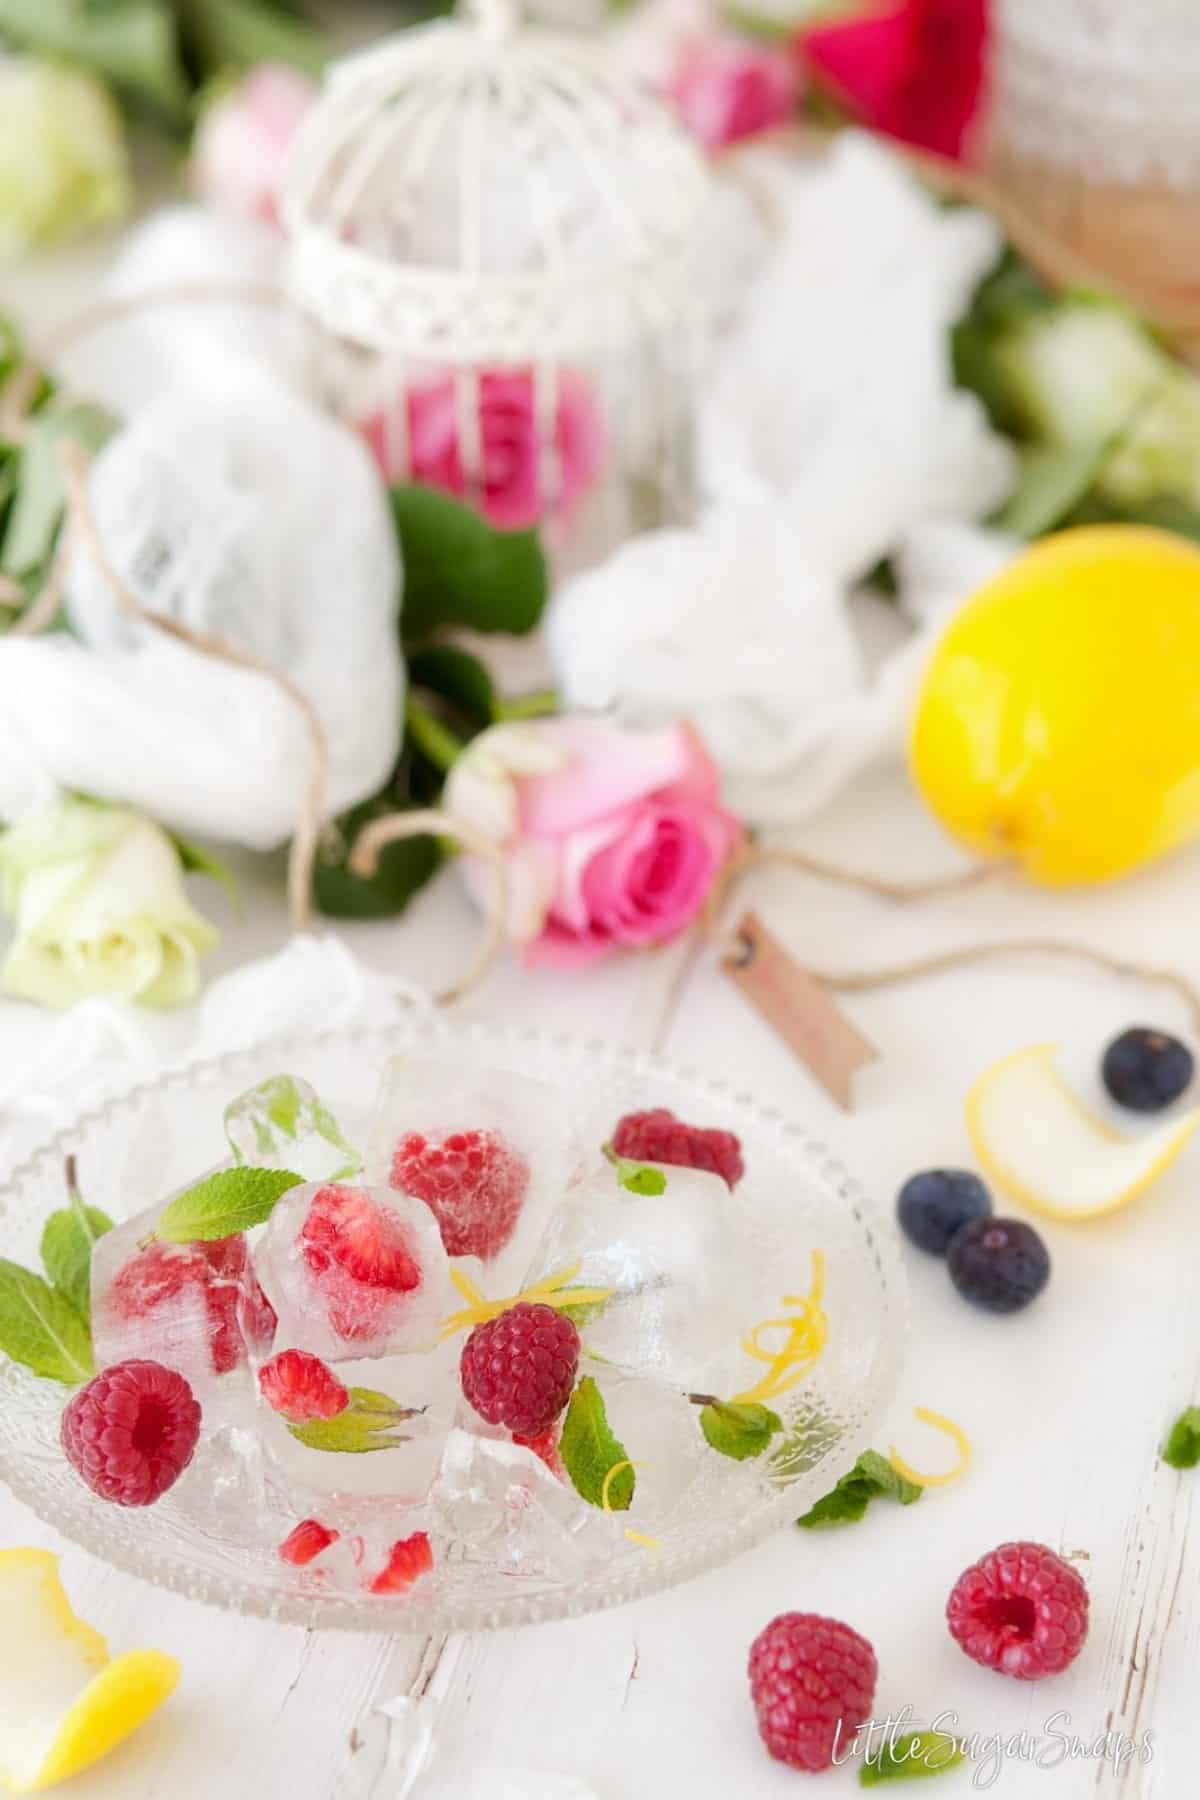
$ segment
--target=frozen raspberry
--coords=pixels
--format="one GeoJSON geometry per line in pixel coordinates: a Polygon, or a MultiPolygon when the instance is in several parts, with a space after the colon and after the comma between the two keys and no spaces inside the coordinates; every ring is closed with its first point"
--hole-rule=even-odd
{"type": "Polygon", "coordinates": [[[751,1692],[761,1737],[772,1756],[796,1768],[816,1773],[827,1768],[847,1749],[859,1727],[871,1717],[878,1667],[872,1646],[846,1624],[820,1615],[791,1612],[776,1616],[757,1637],[750,1650],[749,1669],[751,1692]]]}
{"type": "Polygon", "coordinates": [[[424,1531],[418,1531],[394,1544],[390,1552],[387,1564],[368,1584],[369,1592],[376,1594],[392,1594],[404,1592],[423,1574],[433,1570],[433,1557],[429,1537],[424,1531]]]}
{"type": "Polygon", "coordinates": [[[716,1174],[732,1189],[743,1176],[744,1166],[739,1139],[732,1132],[688,1125],[663,1108],[626,1114],[619,1120],[613,1135],[612,1145],[617,1155],[632,1160],[688,1167],[716,1174]]]}
{"type": "Polygon", "coordinates": [[[580,1353],[579,1331],[571,1320],[546,1305],[522,1302],[473,1329],[462,1351],[460,1369],[463,1392],[470,1405],[485,1420],[527,1438],[537,1438],[553,1424],[570,1400],[580,1353]]]}
{"type": "Polygon", "coordinates": [[[538,1436],[529,1436],[513,1433],[514,1443],[531,1450],[557,1479],[566,1482],[566,1471],[559,1452],[559,1435],[556,1427],[552,1426],[538,1436]]]}
{"type": "Polygon", "coordinates": [[[324,1362],[316,1356],[293,1348],[279,1353],[260,1368],[258,1378],[260,1389],[271,1408],[293,1423],[333,1418],[346,1410],[350,1399],[348,1391],[324,1362]]]}
{"type": "Polygon", "coordinates": [[[315,1519],[307,1519],[298,1524],[278,1547],[278,1554],[281,1559],[295,1566],[302,1567],[311,1563],[327,1548],[338,1540],[338,1533],[315,1519]]]}
{"type": "Polygon", "coordinates": [[[353,1295],[339,1275],[378,1294],[402,1295],[420,1286],[420,1269],[411,1252],[400,1220],[360,1189],[330,1184],[317,1190],[298,1237],[307,1265],[328,1299],[330,1324],[344,1338],[373,1337],[379,1332],[378,1308],[372,1304],[356,1309],[353,1295]]]}
{"type": "Polygon", "coordinates": [[[102,1498],[124,1506],[152,1505],[174,1484],[192,1459],[200,1433],[201,1410],[186,1379],[152,1360],[129,1360],[103,1371],[72,1397],[64,1411],[61,1424],[61,1440],[66,1457],[90,1489],[102,1498]]]}
{"type": "Polygon", "coordinates": [[[248,1270],[248,1256],[244,1238],[234,1237],[220,1241],[179,1247],[155,1241],[134,1253],[122,1266],[111,1285],[111,1302],[126,1321],[151,1319],[155,1311],[191,1289],[202,1294],[208,1318],[212,1368],[217,1375],[229,1373],[245,1361],[244,1322],[260,1344],[269,1344],[275,1328],[275,1314],[248,1270]],[[241,1301],[246,1300],[246,1319],[242,1315],[241,1301]]]}
{"type": "Polygon", "coordinates": [[[446,1252],[451,1257],[474,1255],[488,1261],[504,1248],[512,1237],[528,1191],[530,1174],[527,1160],[497,1132],[473,1129],[438,1138],[411,1132],[399,1139],[392,1154],[390,1185],[425,1202],[437,1218],[446,1252]]]}
{"type": "Polygon", "coordinates": [[[1003,1544],[967,1569],[956,1582],[947,1604],[946,1615],[951,1634],[968,1656],[982,1665],[1021,1680],[1035,1680],[1065,1670],[1077,1657],[1088,1631],[1089,1595],[1080,1574],[1047,1547],[1030,1541],[1003,1544]]]}

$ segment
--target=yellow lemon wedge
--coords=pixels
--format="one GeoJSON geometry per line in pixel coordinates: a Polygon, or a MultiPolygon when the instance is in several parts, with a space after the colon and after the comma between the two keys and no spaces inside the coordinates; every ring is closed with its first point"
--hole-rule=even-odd
{"type": "Polygon", "coordinates": [[[43,1550],[20,1548],[0,1552],[0,1785],[15,1795],[39,1791],[65,1780],[92,1765],[132,1733],[173,1692],[180,1670],[174,1659],[158,1651],[134,1651],[111,1660],[104,1637],[74,1615],[58,1574],[58,1557],[43,1550]]]}
{"type": "Polygon", "coordinates": [[[990,1068],[975,1084],[966,1100],[966,1123],[980,1165],[999,1188],[1034,1211],[1068,1222],[1098,1217],[1117,1210],[1146,1190],[1175,1160],[1200,1123],[1199,1108],[1140,1136],[1128,1138],[1088,1112],[1064,1081],[1055,1063],[1057,1045],[1039,1045],[1019,1051],[990,1068]]]}

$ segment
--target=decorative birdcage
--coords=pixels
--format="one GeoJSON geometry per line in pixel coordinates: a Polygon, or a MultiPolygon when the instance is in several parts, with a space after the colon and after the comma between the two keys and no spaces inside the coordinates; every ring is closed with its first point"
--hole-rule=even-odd
{"type": "Polygon", "coordinates": [[[543,524],[550,547],[571,566],[590,559],[635,529],[687,515],[691,500],[693,404],[705,326],[698,269],[709,178],[701,158],[657,101],[618,70],[601,42],[523,29],[504,0],[481,1],[469,15],[405,32],[335,67],[297,145],[284,207],[291,243],[289,290],[308,325],[313,379],[326,401],[364,434],[389,480],[429,483],[471,501],[500,528],[543,524]]]}

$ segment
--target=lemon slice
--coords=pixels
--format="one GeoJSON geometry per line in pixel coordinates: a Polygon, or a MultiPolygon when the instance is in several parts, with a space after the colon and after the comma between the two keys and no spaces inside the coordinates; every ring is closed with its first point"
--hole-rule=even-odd
{"type": "Polygon", "coordinates": [[[1200,1123],[1200,1108],[1144,1134],[1129,1139],[1089,1112],[1065,1084],[1055,1064],[1057,1045],[1039,1045],[1017,1052],[990,1068],[975,1084],[966,1100],[966,1122],[978,1160],[997,1186],[1034,1211],[1068,1222],[1094,1218],[1121,1208],[1149,1187],[1174,1161],[1200,1123]]]}
{"type": "Polygon", "coordinates": [[[60,1581],[57,1556],[37,1549],[0,1550],[0,1785],[17,1794],[43,1790],[88,1768],[135,1730],[174,1691],[180,1671],[174,1659],[157,1651],[135,1651],[111,1660],[104,1637],[74,1615],[60,1581]]]}

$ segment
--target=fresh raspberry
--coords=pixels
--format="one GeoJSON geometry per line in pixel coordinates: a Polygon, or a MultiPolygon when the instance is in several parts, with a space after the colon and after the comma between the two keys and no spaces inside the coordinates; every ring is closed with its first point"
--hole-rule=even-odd
{"type": "Polygon", "coordinates": [[[392,1594],[404,1592],[423,1574],[431,1571],[434,1565],[430,1541],[426,1532],[418,1531],[392,1545],[386,1566],[368,1583],[368,1590],[374,1594],[392,1594]]]}
{"type": "Polygon", "coordinates": [[[327,1527],[315,1519],[307,1519],[298,1523],[278,1547],[278,1554],[281,1559],[295,1566],[302,1567],[308,1565],[327,1548],[338,1540],[339,1535],[337,1531],[327,1527]]]}
{"type": "Polygon", "coordinates": [[[547,1469],[558,1479],[565,1482],[567,1478],[565,1469],[559,1450],[559,1435],[556,1427],[552,1426],[536,1437],[513,1433],[513,1442],[527,1448],[541,1460],[547,1469]]]}
{"type": "Polygon", "coordinates": [[[980,1664],[1020,1680],[1035,1680],[1065,1670],[1076,1658],[1088,1634],[1089,1591],[1077,1571],[1046,1546],[1031,1542],[1006,1543],[980,1559],[960,1576],[948,1599],[946,1614],[950,1632],[967,1655],[980,1664]]]}
{"type": "Polygon", "coordinates": [[[334,1418],[347,1409],[350,1399],[348,1391],[326,1364],[318,1357],[294,1348],[279,1353],[259,1369],[258,1378],[260,1389],[272,1409],[291,1422],[297,1423],[334,1418]]]}
{"type": "Polygon", "coordinates": [[[526,1159],[498,1133],[485,1129],[453,1133],[441,1139],[411,1132],[399,1138],[391,1158],[390,1185],[427,1203],[437,1219],[448,1256],[474,1255],[488,1261],[506,1246],[513,1235],[529,1188],[530,1172],[526,1159]]]}
{"type": "Polygon", "coordinates": [[[201,1410],[186,1379],[152,1360],[130,1360],[113,1366],[95,1377],[69,1400],[61,1420],[61,1440],[66,1457],[90,1489],[102,1498],[124,1506],[152,1505],[174,1484],[192,1459],[200,1433],[201,1410]]]}
{"type": "Polygon", "coordinates": [[[632,1160],[687,1167],[716,1174],[732,1189],[742,1177],[744,1168],[740,1142],[736,1135],[726,1130],[688,1125],[664,1108],[626,1114],[619,1120],[613,1135],[612,1146],[617,1155],[632,1160]]]}
{"type": "Polygon", "coordinates": [[[860,1726],[871,1717],[878,1665],[871,1645],[848,1625],[819,1615],[791,1612],[776,1616],[752,1643],[749,1659],[750,1686],[760,1734],[771,1756],[797,1768],[816,1773],[833,1765],[834,1758],[846,1750],[860,1726]]]}
{"type": "Polygon", "coordinates": [[[178,1247],[156,1240],[135,1252],[118,1271],[110,1290],[111,1301],[122,1318],[129,1322],[149,1319],[159,1309],[191,1291],[202,1296],[208,1320],[212,1368],[217,1375],[227,1374],[245,1362],[245,1324],[260,1345],[269,1344],[275,1328],[275,1313],[249,1269],[247,1248],[241,1236],[213,1242],[178,1247]]]}
{"type": "Polygon", "coordinates": [[[570,1399],[580,1355],[580,1336],[573,1321],[546,1305],[522,1302],[473,1329],[462,1351],[460,1369],[463,1392],[471,1407],[488,1422],[529,1438],[537,1438],[554,1423],[570,1399]]]}

